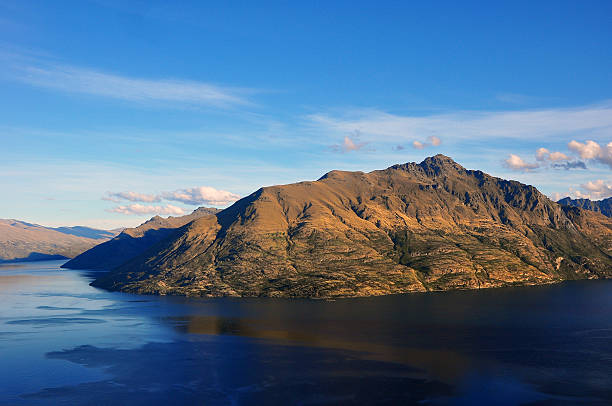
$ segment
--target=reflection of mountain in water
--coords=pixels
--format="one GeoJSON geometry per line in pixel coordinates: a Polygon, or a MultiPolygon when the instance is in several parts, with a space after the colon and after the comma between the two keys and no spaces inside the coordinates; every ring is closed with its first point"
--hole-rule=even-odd
{"type": "MultiPolygon", "coordinates": [[[[300,328],[296,325],[288,330],[286,321],[252,320],[211,316],[191,316],[187,317],[173,317],[165,319],[181,332],[192,334],[215,335],[233,335],[258,339],[271,340],[284,345],[316,347],[337,350],[348,351],[360,353],[360,358],[404,364],[426,371],[431,375],[446,382],[454,383],[467,372],[470,365],[469,359],[455,352],[398,346],[368,341],[351,340],[352,333],[348,330],[346,321],[342,321],[342,326],[345,330],[340,338],[326,334],[324,328],[316,329],[322,326],[304,325],[300,328]]],[[[357,329],[369,330],[376,327],[359,322],[351,326],[357,329]]]]}

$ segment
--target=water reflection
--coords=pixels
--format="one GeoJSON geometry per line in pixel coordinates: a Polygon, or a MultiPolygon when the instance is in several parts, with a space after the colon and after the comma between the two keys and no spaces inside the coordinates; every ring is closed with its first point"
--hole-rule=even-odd
{"type": "MultiPolygon", "coordinates": [[[[372,341],[357,341],[325,334],[302,324],[302,329],[297,325],[290,329],[285,328],[288,324],[279,319],[274,322],[249,319],[229,318],[214,316],[191,316],[187,317],[169,317],[164,320],[171,324],[175,329],[184,333],[211,335],[233,335],[266,340],[273,340],[284,345],[306,346],[348,351],[359,353],[360,358],[405,364],[427,372],[431,376],[450,383],[456,383],[462,380],[471,367],[470,359],[456,352],[445,350],[438,350],[387,345],[372,341]]],[[[361,330],[369,328],[366,324],[358,326],[361,330]]],[[[344,337],[353,336],[349,331],[345,331],[344,337]]]]}
{"type": "Polygon", "coordinates": [[[324,302],[303,300],[251,299],[204,299],[139,296],[107,292],[87,286],[91,276],[86,272],[59,270],[60,261],[3,267],[0,273],[0,380],[0,404],[179,404],[499,404],[610,404],[612,400],[612,281],[589,281],[537,288],[516,288],[491,291],[409,295],[324,302]]]}

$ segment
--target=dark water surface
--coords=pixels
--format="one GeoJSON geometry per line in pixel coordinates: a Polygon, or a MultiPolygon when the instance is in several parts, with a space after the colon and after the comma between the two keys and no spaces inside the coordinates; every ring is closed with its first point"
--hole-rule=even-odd
{"type": "Polygon", "coordinates": [[[612,281],[579,281],[550,286],[407,295],[331,301],[260,299],[199,299],[141,296],[107,292],[88,286],[92,276],[85,271],[60,270],[61,261],[0,265],[0,404],[105,404],[304,405],[345,404],[562,405],[569,404],[612,405],[612,281]]]}

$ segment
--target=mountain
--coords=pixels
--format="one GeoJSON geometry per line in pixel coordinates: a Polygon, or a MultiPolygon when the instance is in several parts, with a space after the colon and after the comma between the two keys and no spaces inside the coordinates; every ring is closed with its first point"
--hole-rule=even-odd
{"type": "Polygon", "coordinates": [[[612,197],[597,201],[593,201],[589,199],[571,199],[569,196],[558,201],[559,204],[569,206],[578,207],[587,210],[598,212],[608,217],[612,217],[612,197]]]}
{"type": "Polygon", "coordinates": [[[0,219],[0,262],[25,261],[68,258],[73,257],[90,248],[115,236],[113,231],[101,230],[85,227],[66,227],[52,228],[11,219],[0,219]]]}
{"type": "Polygon", "coordinates": [[[171,235],[180,227],[198,218],[215,214],[219,209],[200,207],[187,216],[163,218],[157,215],[138,227],[125,229],[118,235],[112,239],[94,247],[72,259],[62,266],[63,268],[78,269],[110,270],[141,254],[152,246],[171,235]]]}
{"type": "Polygon", "coordinates": [[[484,288],[504,286],[545,284],[570,279],[603,278],[612,276],[612,220],[598,213],[556,204],[530,185],[494,177],[477,170],[467,170],[446,156],[438,155],[418,163],[407,163],[368,173],[331,171],[318,180],[262,188],[220,212],[188,223],[147,251],[96,279],[92,285],[108,289],[139,293],[203,296],[250,296],[326,298],[380,295],[420,291],[484,288]]]}
{"type": "Polygon", "coordinates": [[[71,227],[61,227],[51,228],[54,230],[66,234],[82,237],[93,239],[108,239],[112,238],[122,231],[124,229],[106,230],[102,230],[81,226],[75,226],[71,227]]]}

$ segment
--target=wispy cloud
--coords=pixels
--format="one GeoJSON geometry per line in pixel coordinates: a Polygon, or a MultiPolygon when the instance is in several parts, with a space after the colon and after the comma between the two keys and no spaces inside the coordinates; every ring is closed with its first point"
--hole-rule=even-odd
{"type": "Polygon", "coordinates": [[[551,161],[555,162],[568,160],[569,158],[567,155],[561,152],[551,152],[546,148],[541,147],[536,152],[536,160],[542,162],[547,161],[551,161]]]}
{"type": "Polygon", "coordinates": [[[536,163],[530,163],[525,161],[519,156],[514,154],[510,154],[508,158],[504,161],[504,165],[510,169],[520,171],[529,171],[537,168],[540,166],[536,163]]]}
{"type": "Polygon", "coordinates": [[[102,200],[117,202],[124,200],[135,202],[158,202],[161,200],[159,196],[151,194],[137,193],[139,192],[126,191],[128,192],[118,192],[114,193],[108,192],[104,197],[103,195],[102,200]]]}
{"type": "Polygon", "coordinates": [[[433,146],[439,146],[441,143],[441,139],[435,136],[429,136],[426,141],[422,142],[417,140],[413,141],[412,145],[415,149],[419,149],[419,150],[433,146]]]}
{"type": "Polygon", "coordinates": [[[576,169],[585,169],[586,171],[587,167],[586,165],[583,161],[575,160],[577,161],[556,162],[551,164],[551,167],[555,169],[563,169],[567,170],[576,169]]]}
{"type": "Polygon", "coordinates": [[[612,101],[600,104],[569,108],[512,111],[492,111],[488,112],[462,111],[443,114],[419,115],[396,115],[377,110],[350,110],[340,115],[322,113],[306,116],[314,125],[331,132],[344,133],[358,131],[369,137],[384,137],[396,140],[405,140],[447,134],[455,139],[489,139],[500,138],[530,140],[537,138],[553,139],[561,135],[570,135],[600,133],[612,130],[612,101]]]}
{"type": "Polygon", "coordinates": [[[332,150],[337,152],[341,152],[345,153],[353,151],[357,151],[361,149],[367,145],[367,142],[359,142],[355,140],[348,136],[345,136],[342,144],[337,144],[332,146],[332,150]]]}
{"type": "Polygon", "coordinates": [[[177,201],[185,204],[198,205],[204,204],[211,205],[225,205],[233,202],[239,199],[240,196],[232,192],[221,190],[206,186],[201,186],[193,188],[182,189],[171,192],[166,192],[161,194],[161,197],[166,200],[177,201]]]}
{"type": "MultiPolygon", "coordinates": [[[[116,202],[122,201],[141,202],[146,203],[159,202],[163,200],[179,202],[190,205],[205,205],[224,206],[237,200],[241,197],[234,193],[224,190],[220,190],[207,186],[198,186],[200,187],[189,188],[155,194],[140,193],[132,191],[111,193],[109,192],[101,199],[116,202]]],[[[158,208],[161,206],[145,206],[158,208]]]]}
{"type": "Polygon", "coordinates": [[[164,215],[182,215],[186,214],[184,209],[170,204],[163,206],[154,206],[144,205],[137,203],[123,206],[117,206],[108,210],[110,212],[123,214],[128,215],[147,215],[151,214],[164,215]]]}
{"type": "Polygon", "coordinates": [[[255,90],[220,86],[208,83],[197,81],[162,78],[155,79],[134,77],[105,72],[93,69],[34,61],[30,59],[25,61],[18,61],[13,64],[12,74],[13,78],[29,85],[71,93],[79,93],[141,103],[173,103],[226,108],[241,105],[251,104],[246,96],[255,90]]]}

